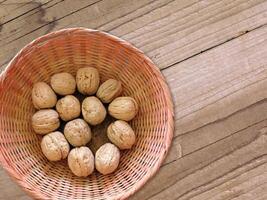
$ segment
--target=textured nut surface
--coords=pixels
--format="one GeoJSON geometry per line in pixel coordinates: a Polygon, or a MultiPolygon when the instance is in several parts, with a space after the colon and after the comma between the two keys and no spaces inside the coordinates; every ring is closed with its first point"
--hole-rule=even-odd
{"type": "Polygon", "coordinates": [[[59,100],[56,105],[56,109],[59,114],[60,118],[65,121],[68,121],[73,119],[79,117],[81,111],[80,104],[79,100],[74,96],[72,95],[67,95],[59,100]]]}
{"type": "Polygon", "coordinates": [[[92,136],[90,127],[89,126],[83,119],[75,119],[73,120],[68,122],[65,126],[64,130],[64,134],[69,143],[74,146],[77,147],[85,145],[90,141],[92,136]]]}
{"type": "Polygon", "coordinates": [[[101,173],[105,175],[105,174],[109,174],[115,171],[117,168],[119,164],[120,156],[120,152],[118,148],[114,145],[110,143],[106,143],[97,150],[95,157],[95,165],[97,170],[101,173]]]}
{"type": "Polygon", "coordinates": [[[99,74],[97,69],[92,67],[84,67],[86,68],[81,68],[77,71],[76,78],[77,88],[79,92],[85,95],[90,95],[95,94],[99,86],[100,80],[99,74]]]}
{"type": "Polygon", "coordinates": [[[55,74],[51,77],[51,82],[50,80],[51,86],[56,93],[60,95],[66,95],[73,94],[75,91],[76,87],[76,83],[75,79],[71,74],[64,72],[63,73],[59,73],[55,74]]]}
{"type": "Polygon", "coordinates": [[[130,149],[133,145],[134,144],[136,139],[135,134],[133,130],[130,125],[126,122],[121,120],[117,120],[109,125],[107,132],[108,137],[112,143],[116,145],[119,149],[130,149]]]}
{"type": "Polygon", "coordinates": [[[81,177],[85,177],[91,174],[94,170],[94,157],[91,151],[88,147],[78,147],[71,150],[68,157],[68,164],[71,171],[77,176],[81,177]]]}
{"type": "Polygon", "coordinates": [[[114,79],[108,79],[108,80],[101,84],[97,92],[96,96],[104,103],[109,103],[114,99],[119,96],[122,92],[122,87],[121,82],[114,79]]]}
{"type": "Polygon", "coordinates": [[[35,132],[39,134],[46,134],[51,132],[59,128],[60,124],[59,116],[57,112],[55,110],[51,109],[43,109],[45,110],[40,110],[35,113],[32,117],[32,126],[35,132]]]}
{"type": "Polygon", "coordinates": [[[110,115],[117,119],[128,121],[132,120],[136,115],[138,111],[138,105],[136,101],[131,97],[118,97],[112,101],[109,105],[108,110],[110,115]]]}
{"type": "Polygon", "coordinates": [[[99,124],[104,121],[104,120],[106,116],[106,110],[101,101],[97,98],[93,96],[83,99],[85,100],[82,103],[82,114],[84,118],[85,121],[92,125],[96,125],[99,124]]]}
{"type": "Polygon", "coordinates": [[[42,151],[48,160],[53,161],[58,161],[66,158],[68,155],[70,148],[70,147],[67,141],[62,133],[58,131],[45,135],[42,139],[41,143],[41,147],[42,151]]]}
{"type": "Polygon", "coordinates": [[[32,90],[32,101],[35,108],[38,109],[51,108],[55,106],[57,101],[57,97],[53,90],[52,89],[47,83],[43,82],[37,82],[39,83],[35,83],[32,90]]]}

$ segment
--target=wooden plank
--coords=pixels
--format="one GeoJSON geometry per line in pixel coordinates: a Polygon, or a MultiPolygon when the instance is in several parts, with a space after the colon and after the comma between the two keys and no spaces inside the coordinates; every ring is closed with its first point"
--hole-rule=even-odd
{"type": "Polygon", "coordinates": [[[36,11],[29,12],[28,14],[2,26],[2,30],[0,32],[0,44],[2,48],[0,52],[0,66],[2,65],[6,66],[8,62],[15,54],[18,50],[38,36],[45,34],[53,30],[57,30],[61,28],[65,27],[69,24],[74,23],[77,25],[81,21],[88,18],[90,23],[104,23],[122,15],[126,15],[127,13],[135,10],[154,0],[137,1],[134,3],[130,3],[128,1],[118,0],[105,1],[99,0],[81,1],[77,4],[75,1],[67,0],[52,6],[45,5],[41,7],[36,11]],[[108,16],[103,17],[104,12],[108,16]],[[128,9],[127,5],[131,5],[128,9]],[[18,49],[15,45],[19,45],[18,49]],[[9,52],[4,52],[7,50],[9,52]]]}
{"type": "Polygon", "coordinates": [[[0,166],[0,198],[1,200],[5,200],[9,199],[12,200],[14,199],[19,200],[28,200],[32,199],[22,191],[20,187],[11,180],[0,166]]]}
{"type": "Polygon", "coordinates": [[[267,86],[266,78],[267,74],[266,70],[267,68],[266,58],[267,52],[267,26],[243,36],[213,50],[191,59],[176,66],[163,70],[165,76],[171,89],[175,104],[175,124],[176,128],[174,141],[176,148],[171,149],[171,154],[176,155],[168,157],[167,162],[180,157],[180,156],[189,154],[232,134],[233,133],[263,120],[267,117],[265,112],[260,112],[267,109],[265,100],[267,96],[266,90],[267,86]]]}
{"type": "Polygon", "coordinates": [[[51,31],[63,28],[77,26],[82,26],[104,30],[128,40],[149,55],[158,66],[162,69],[182,61],[208,49],[232,39],[267,23],[267,18],[265,14],[267,6],[267,2],[263,0],[234,0],[199,1],[195,0],[185,1],[173,0],[156,1],[148,0],[131,1],[113,0],[100,0],[93,3],[82,1],[78,4],[71,0],[67,0],[52,7],[43,6],[38,13],[30,13],[11,22],[3,25],[0,35],[1,42],[0,65],[6,65],[19,49],[37,37],[51,31]]]}
{"type": "Polygon", "coordinates": [[[0,2],[0,27],[4,24],[9,22],[13,20],[15,20],[19,17],[24,15],[31,11],[38,9],[41,6],[53,1],[54,0],[34,0],[36,1],[28,0],[19,0],[21,1],[15,0],[8,0],[0,2]]]}
{"type": "Polygon", "coordinates": [[[182,1],[174,1],[161,8],[139,18],[132,20],[128,23],[123,24],[110,31],[113,34],[120,36],[134,44],[145,52],[162,69],[180,62],[206,50],[210,48],[223,43],[241,35],[262,25],[267,23],[266,11],[267,5],[267,1],[227,1],[182,1]]]}
{"type": "MultiPolygon", "coordinates": [[[[234,127],[226,119],[230,117],[238,116],[238,111],[242,110],[245,112],[250,112],[245,108],[250,107],[254,109],[253,105],[265,99],[267,95],[266,92],[266,74],[267,36],[267,26],[243,37],[241,37],[210,52],[202,54],[200,57],[196,57],[171,68],[164,70],[163,72],[167,79],[172,91],[176,106],[176,127],[179,127],[175,133],[175,136],[184,135],[185,138],[190,137],[187,133],[191,133],[192,138],[199,138],[204,136],[212,141],[217,139],[210,131],[215,130],[218,128],[226,132],[235,131],[234,127]],[[215,121],[226,120],[228,126],[224,127],[220,127],[215,121]]],[[[255,122],[254,120],[261,120],[264,114],[256,110],[256,114],[253,119],[248,117],[241,120],[240,125],[245,126],[255,122]]],[[[185,150],[191,146],[187,143],[186,147],[182,148],[185,150]]],[[[215,136],[220,137],[220,132],[215,136]]]]}
{"type": "MultiPolygon", "coordinates": [[[[244,175],[253,181],[253,176],[245,175],[260,163],[264,164],[267,160],[265,154],[267,150],[266,142],[267,126],[267,63],[266,59],[267,51],[267,25],[242,36],[211,50],[162,71],[171,89],[175,105],[175,137],[169,154],[157,176],[153,179],[131,199],[190,199],[194,197],[198,200],[198,195],[210,191],[222,184],[233,181],[234,177],[244,175]]],[[[257,185],[248,186],[244,183],[247,192],[257,185]]],[[[238,195],[233,184],[232,196],[238,195]]],[[[266,175],[262,182],[266,181],[266,175]]]]}
{"type": "Polygon", "coordinates": [[[0,33],[0,39],[1,37],[0,45],[10,42],[16,38],[22,37],[22,36],[27,34],[45,25],[46,25],[45,32],[50,32],[51,28],[51,22],[56,23],[55,21],[62,17],[67,17],[70,13],[79,11],[84,8],[89,7],[100,0],[81,1],[81,3],[69,2],[63,2],[58,0],[54,0],[47,3],[41,4],[39,3],[37,8],[28,12],[24,16],[19,17],[15,20],[9,21],[2,25],[2,29],[0,33]]]}
{"type": "Polygon", "coordinates": [[[240,173],[242,174],[238,176],[236,175],[238,170],[243,170],[243,168],[240,168],[229,174],[229,176],[233,176],[233,178],[229,180],[223,181],[223,183],[214,188],[194,197],[190,199],[193,200],[211,199],[215,200],[224,199],[243,199],[241,200],[249,199],[253,199],[253,196],[257,196],[260,192],[262,193],[266,188],[267,190],[267,163],[258,166],[254,168],[252,168],[245,173],[240,173]],[[232,175],[235,174],[234,176],[232,175]]]}
{"type": "MultiPolygon", "coordinates": [[[[131,198],[132,199],[166,199],[170,200],[175,199],[188,199],[196,197],[204,192],[211,190],[226,182],[231,180],[236,177],[246,173],[256,167],[267,162],[266,151],[266,135],[260,135],[257,130],[267,126],[266,120],[264,123],[261,123],[246,130],[247,133],[241,130],[239,137],[233,137],[228,140],[222,141],[189,155],[163,166],[155,178],[147,184],[144,188],[131,198]],[[255,135],[248,143],[240,144],[239,141],[242,137],[242,133],[243,133],[248,134],[248,132],[255,135]]],[[[229,191],[231,188],[229,185],[229,191]]]]}
{"type": "Polygon", "coordinates": [[[187,61],[163,71],[163,73],[167,79],[172,91],[173,96],[176,104],[176,126],[180,128],[175,135],[181,135],[187,132],[195,130],[204,125],[224,118],[237,111],[266,98],[266,74],[267,36],[267,25],[242,37],[240,37],[213,50],[195,57],[187,61]],[[189,120],[192,116],[192,112],[196,112],[193,116],[202,120],[189,120]],[[216,106],[212,105],[215,101],[216,106]],[[253,94],[253,96],[248,95],[253,94]]]}

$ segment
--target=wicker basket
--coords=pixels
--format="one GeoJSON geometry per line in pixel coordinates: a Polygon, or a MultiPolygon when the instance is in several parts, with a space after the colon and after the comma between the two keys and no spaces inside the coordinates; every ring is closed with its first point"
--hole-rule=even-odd
{"type": "Polygon", "coordinates": [[[159,168],[170,146],[173,133],[173,110],[171,97],[167,86],[160,72],[144,54],[130,44],[118,38],[102,32],[83,28],[71,28],[62,30],[48,34],[35,40],[22,49],[9,64],[7,69],[0,78],[0,104],[1,108],[0,129],[0,163],[9,174],[30,196],[39,199],[125,199],[142,187],[145,183],[159,168]],[[77,69],[86,66],[96,67],[100,73],[102,81],[111,78],[119,79],[124,85],[124,94],[134,97],[140,105],[140,109],[136,118],[132,121],[132,125],[137,135],[137,142],[133,149],[123,152],[119,168],[114,174],[104,176],[96,172],[87,178],[80,178],[73,175],[67,166],[66,161],[56,162],[48,162],[41,152],[40,145],[40,137],[33,132],[30,122],[34,110],[31,100],[31,91],[33,84],[38,81],[44,81],[48,82],[52,74],[60,72],[69,72],[74,75],[77,69]]]}

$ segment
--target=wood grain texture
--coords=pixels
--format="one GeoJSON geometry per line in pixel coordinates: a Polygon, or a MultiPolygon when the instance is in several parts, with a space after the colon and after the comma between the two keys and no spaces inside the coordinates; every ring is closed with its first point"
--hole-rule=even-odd
{"type": "Polygon", "coordinates": [[[37,0],[33,1],[29,0],[19,0],[21,1],[13,0],[8,0],[0,2],[0,19],[1,25],[5,24],[17,19],[17,18],[22,16],[28,13],[29,12],[37,9],[43,5],[47,4],[50,1],[48,0],[37,0]]]}
{"type": "Polygon", "coordinates": [[[178,0],[139,0],[135,1],[115,0],[100,0],[80,1],[77,3],[71,0],[62,1],[58,0],[52,0],[32,11],[25,10],[26,14],[1,26],[0,37],[1,52],[0,53],[0,65],[5,65],[15,54],[20,49],[35,38],[48,32],[68,27],[81,26],[103,30],[128,40],[149,55],[158,65],[162,69],[191,57],[208,49],[232,39],[267,23],[267,17],[266,12],[267,2],[263,0],[255,0],[251,1],[243,0],[215,0],[217,1],[207,0],[203,1],[193,0],[184,1],[178,0]]]}
{"type": "MultiPolygon", "coordinates": [[[[172,200],[177,199],[181,200],[232,199],[236,200],[253,199],[267,199],[267,156],[267,53],[267,1],[261,0],[248,1],[244,0],[216,0],[190,1],[172,0],[160,0],[156,1],[148,0],[131,1],[115,0],[96,0],[75,2],[70,0],[63,1],[52,0],[15,8],[20,11],[13,13],[1,12],[0,25],[0,63],[2,70],[19,49],[35,38],[48,32],[66,27],[82,26],[104,30],[128,40],[146,53],[161,69],[170,87],[175,105],[175,134],[172,146],[166,159],[157,175],[130,199],[172,200]]],[[[0,170],[0,199],[30,199],[0,170]]]]}
{"type": "MultiPolygon", "coordinates": [[[[267,64],[266,60],[267,50],[267,28],[266,26],[238,38],[163,71],[172,92],[175,104],[176,127],[175,136],[171,150],[163,166],[155,178],[133,197],[133,199],[192,199],[214,199],[205,195],[204,198],[198,195],[217,187],[226,182],[232,181],[233,177],[246,174],[249,170],[245,163],[249,163],[253,166],[258,164],[258,157],[262,157],[260,163],[264,164],[266,160],[267,107],[267,64]],[[254,152],[255,156],[249,154],[254,152]],[[243,170],[234,171],[240,168],[243,170]]],[[[232,196],[225,198],[221,196],[225,191],[219,189],[218,199],[232,199],[239,193],[233,189],[232,196]]],[[[244,194],[255,186],[251,184],[251,188],[244,190],[244,194]]],[[[263,181],[267,181],[266,172],[263,176],[263,181]]],[[[251,176],[249,182],[255,177],[251,176]]]]}
{"type": "Polygon", "coordinates": [[[21,188],[13,182],[12,181],[7,175],[1,167],[0,168],[0,199],[3,200],[13,199],[20,200],[30,200],[31,198],[26,195],[22,190],[21,192],[21,188]]]}

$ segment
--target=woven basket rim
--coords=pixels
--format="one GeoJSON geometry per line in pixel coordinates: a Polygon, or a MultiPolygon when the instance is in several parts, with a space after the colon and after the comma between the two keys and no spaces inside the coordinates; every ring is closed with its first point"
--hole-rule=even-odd
{"type": "MultiPolygon", "coordinates": [[[[143,51],[140,50],[130,43],[120,38],[109,33],[104,32],[99,30],[91,29],[83,27],[76,27],[74,28],[66,28],[51,32],[35,39],[31,42],[26,45],[14,56],[0,75],[0,90],[2,90],[1,87],[5,80],[5,77],[7,77],[12,65],[19,57],[25,50],[41,41],[63,32],[69,33],[70,32],[80,31],[95,32],[103,35],[112,39],[117,42],[122,44],[135,53],[140,54],[144,59],[144,61],[148,63],[150,67],[149,68],[156,76],[164,93],[166,105],[168,105],[167,109],[168,123],[167,121],[166,141],[164,141],[166,151],[160,153],[158,162],[150,168],[148,173],[144,177],[134,184],[134,185],[131,189],[120,194],[115,197],[115,199],[125,199],[132,195],[144,185],[149,179],[153,177],[160,168],[170,148],[173,136],[174,128],[174,112],[173,103],[170,91],[165,79],[161,73],[158,67],[156,67],[149,57],[145,55],[143,51]]],[[[34,198],[41,199],[48,199],[43,194],[31,187],[23,181],[12,167],[12,165],[9,165],[7,161],[0,152],[0,163],[3,168],[12,179],[30,196],[34,198]]]]}

